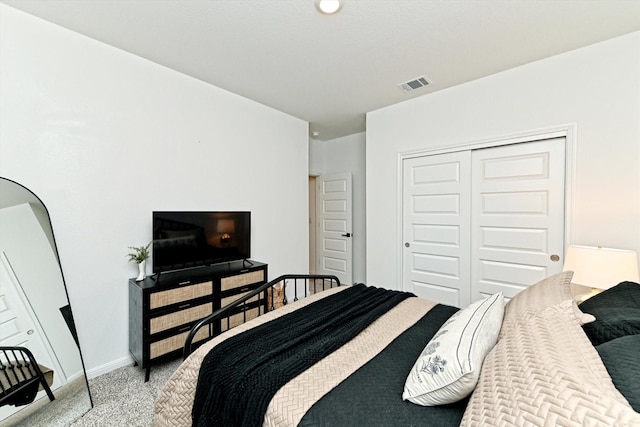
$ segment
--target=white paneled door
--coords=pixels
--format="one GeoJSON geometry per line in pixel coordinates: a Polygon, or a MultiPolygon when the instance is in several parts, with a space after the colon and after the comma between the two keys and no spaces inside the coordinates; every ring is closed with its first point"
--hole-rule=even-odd
{"type": "Polygon", "coordinates": [[[468,304],[470,300],[470,178],[470,151],[406,159],[403,164],[403,289],[425,298],[460,307],[468,304]]]}
{"type": "Polygon", "coordinates": [[[450,305],[461,307],[490,294],[502,291],[507,298],[513,297],[517,292],[545,277],[561,271],[564,240],[564,210],[565,142],[564,137],[545,140],[405,159],[403,163],[403,231],[402,288],[422,297],[450,305]]]}
{"type": "MultiPolygon", "coordinates": [[[[46,366],[54,371],[54,382],[51,386],[51,390],[55,390],[64,383],[64,373],[59,365],[42,329],[38,323],[38,321],[21,289],[19,281],[13,272],[6,254],[3,251],[0,255],[0,345],[26,347],[31,351],[39,364],[46,366]]],[[[14,406],[8,405],[0,408],[0,421],[26,407],[23,406],[14,406]]],[[[47,395],[43,390],[36,395],[36,400],[47,395]]]]}
{"type": "Polygon", "coordinates": [[[476,300],[493,293],[502,292],[509,298],[528,286],[546,277],[562,271],[564,239],[565,138],[557,138],[539,141],[478,150],[472,152],[472,300],[476,300]]]}
{"type": "Polygon", "coordinates": [[[329,274],[337,276],[343,284],[353,284],[352,269],[352,178],[350,172],[319,176],[316,180],[316,194],[317,224],[318,228],[316,237],[317,245],[317,260],[316,273],[321,274],[329,274]]]}

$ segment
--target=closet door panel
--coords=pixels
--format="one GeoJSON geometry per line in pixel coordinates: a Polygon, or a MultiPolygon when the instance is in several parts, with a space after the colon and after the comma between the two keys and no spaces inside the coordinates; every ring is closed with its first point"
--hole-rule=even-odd
{"type": "Polygon", "coordinates": [[[403,289],[425,298],[460,307],[470,303],[470,263],[469,254],[470,192],[470,152],[463,152],[407,159],[403,163],[403,289]]]}
{"type": "Polygon", "coordinates": [[[559,260],[563,252],[564,240],[564,202],[565,148],[564,137],[472,151],[472,212],[471,217],[472,301],[502,290],[507,297],[512,297],[519,291],[543,278],[561,271],[562,264],[559,260]],[[551,255],[560,255],[557,259],[551,255]]]}

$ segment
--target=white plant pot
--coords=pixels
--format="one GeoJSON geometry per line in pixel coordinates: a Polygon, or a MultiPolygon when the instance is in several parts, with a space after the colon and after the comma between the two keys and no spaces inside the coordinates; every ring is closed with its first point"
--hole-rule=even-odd
{"type": "Polygon", "coordinates": [[[144,260],[139,263],[138,262],[139,273],[138,278],[137,276],[136,281],[140,281],[144,280],[145,276],[145,267],[146,261],[144,260]]]}

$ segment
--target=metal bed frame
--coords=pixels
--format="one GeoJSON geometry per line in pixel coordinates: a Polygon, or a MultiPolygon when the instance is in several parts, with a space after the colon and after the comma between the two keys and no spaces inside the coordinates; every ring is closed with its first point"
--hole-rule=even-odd
{"type": "Polygon", "coordinates": [[[287,281],[293,281],[294,296],[293,301],[299,300],[298,283],[300,282],[304,283],[304,293],[300,292],[301,298],[309,296],[310,282],[313,286],[313,294],[317,293],[326,289],[341,286],[339,279],[333,275],[287,274],[278,277],[264,284],[211,314],[198,322],[193,326],[186,338],[183,353],[184,360],[196,349],[193,344],[193,340],[197,332],[203,327],[210,324],[215,321],[226,318],[229,327],[229,318],[234,314],[233,311],[238,308],[245,309],[248,301],[257,296],[259,301],[258,310],[258,316],[265,314],[269,305],[270,311],[274,310],[277,302],[283,305],[288,304],[286,293],[282,301],[275,301],[274,298],[275,292],[268,293],[268,289],[272,288],[280,283],[287,283],[287,281]]]}

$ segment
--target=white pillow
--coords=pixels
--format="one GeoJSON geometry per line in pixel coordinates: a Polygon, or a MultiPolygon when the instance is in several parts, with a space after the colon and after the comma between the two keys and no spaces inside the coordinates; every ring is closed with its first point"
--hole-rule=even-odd
{"type": "Polygon", "coordinates": [[[502,328],[499,334],[499,340],[508,333],[511,326],[522,313],[531,311],[535,312],[560,303],[563,301],[572,299],[573,295],[571,289],[571,280],[573,275],[573,271],[565,271],[546,278],[532,285],[517,293],[505,306],[505,310],[502,328]]]}
{"type": "Polygon", "coordinates": [[[504,301],[502,293],[498,293],[470,305],[460,310],[447,320],[429,342],[418,358],[407,378],[402,398],[423,406],[432,406],[456,402],[469,395],[476,386],[483,361],[486,355],[496,343],[504,312],[504,301]]]}

